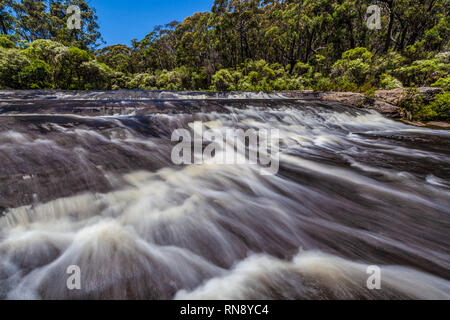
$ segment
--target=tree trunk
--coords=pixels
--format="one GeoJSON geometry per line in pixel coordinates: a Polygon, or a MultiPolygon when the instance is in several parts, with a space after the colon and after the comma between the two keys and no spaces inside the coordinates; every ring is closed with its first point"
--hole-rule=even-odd
{"type": "Polygon", "coordinates": [[[390,0],[388,6],[389,6],[390,14],[390,18],[387,35],[386,36],[386,40],[384,50],[385,53],[387,53],[389,49],[391,42],[391,38],[394,21],[394,0],[390,0]]]}

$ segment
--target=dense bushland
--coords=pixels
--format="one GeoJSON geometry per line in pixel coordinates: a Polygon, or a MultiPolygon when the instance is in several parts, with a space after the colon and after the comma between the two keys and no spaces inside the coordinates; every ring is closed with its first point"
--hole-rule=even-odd
{"type": "Polygon", "coordinates": [[[133,40],[131,46],[119,44],[95,50],[101,40],[94,10],[83,0],[14,1],[0,1],[0,82],[0,87],[31,89],[39,88],[82,89],[211,90],[231,91],[320,90],[371,92],[377,88],[391,89],[402,87],[435,86],[443,88],[445,92],[432,103],[419,108],[420,112],[412,108],[411,119],[447,119],[450,60],[450,20],[445,0],[385,0],[376,2],[382,9],[382,30],[369,30],[366,25],[366,10],[374,1],[362,0],[215,0],[210,12],[197,13],[180,23],[174,22],[156,28],[140,41],[133,40]],[[70,3],[82,6],[83,30],[68,30],[65,25],[65,9],[70,3]]]}

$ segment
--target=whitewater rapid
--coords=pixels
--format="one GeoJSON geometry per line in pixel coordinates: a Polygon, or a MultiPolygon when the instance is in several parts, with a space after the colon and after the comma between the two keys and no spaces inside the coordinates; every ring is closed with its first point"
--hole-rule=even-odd
{"type": "Polygon", "coordinates": [[[251,94],[213,95],[135,92],[126,97],[105,92],[83,93],[0,93],[0,181],[0,299],[419,299],[450,299],[450,132],[413,127],[385,118],[376,112],[357,109],[335,103],[323,103],[280,95],[251,94]],[[279,129],[280,169],[276,175],[263,176],[256,165],[223,165],[211,163],[176,166],[171,160],[172,132],[180,128],[192,130],[192,124],[199,121],[214,125],[215,130],[237,129],[279,129]],[[80,266],[82,290],[67,290],[67,268],[72,265],[80,266]],[[367,289],[367,266],[379,266],[381,270],[381,290],[367,289]],[[114,111],[107,113],[106,104],[114,111]]]}

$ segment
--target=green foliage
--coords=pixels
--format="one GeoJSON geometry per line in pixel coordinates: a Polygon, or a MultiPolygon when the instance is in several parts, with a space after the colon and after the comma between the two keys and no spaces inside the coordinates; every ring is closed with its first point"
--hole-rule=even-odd
{"type": "Polygon", "coordinates": [[[136,86],[131,86],[129,85],[132,80],[129,76],[121,72],[118,72],[112,71],[110,79],[111,83],[111,90],[130,89],[135,89],[138,87],[136,86]]]}
{"type": "Polygon", "coordinates": [[[7,35],[11,32],[10,31],[14,29],[15,18],[11,11],[12,11],[12,2],[8,0],[4,0],[0,1],[0,34],[7,35]]]}
{"type": "Polygon", "coordinates": [[[311,77],[311,76],[313,72],[313,67],[308,64],[301,62],[297,62],[293,69],[293,72],[291,73],[298,75],[302,75],[311,77]]]}
{"type": "Polygon", "coordinates": [[[450,69],[450,63],[445,63],[442,59],[438,58],[434,58],[434,59],[414,61],[411,65],[408,65],[397,69],[393,72],[401,81],[403,83],[408,86],[421,85],[429,86],[437,80],[442,77],[446,77],[449,73],[450,69]]]}
{"type": "Polygon", "coordinates": [[[444,120],[449,121],[450,119],[450,92],[448,91],[444,93],[436,96],[436,97],[428,106],[429,110],[433,113],[433,116],[434,120],[444,120]]]}
{"type": "Polygon", "coordinates": [[[450,68],[449,37],[449,19],[444,0],[424,1],[384,1],[382,31],[370,32],[362,21],[368,5],[368,1],[352,0],[257,1],[253,0],[215,0],[211,12],[196,13],[180,23],[175,21],[156,27],[141,40],[133,40],[131,46],[113,45],[91,52],[99,38],[95,12],[84,0],[57,0],[51,1],[9,0],[0,4],[0,86],[11,88],[105,89],[185,90],[254,91],[272,91],[313,89],[323,91],[357,91],[372,94],[376,88],[390,89],[405,86],[439,85],[448,91],[448,73],[450,68]],[[70,3],[81,7],[83,24],[80,31],[67,29],[65,10],[70,3]]]}
{"type": "Polygon", "coordinates": [[[88,52],[85,51],[75,47],[71,47],[70,49],[69,47],[69,54],[68,59],[72,66],[80,65],[85,62],[87,62],[92,59],[91,58],[88,52]]]}
{"type": "Polygon", "coordinates": [[[423,40],[418,43],[428,51],[437,51],[442,50],[443,46],[447,45],[450,37],[450,16],[438,15],[440,19],[438,23],[430,29],[424,32],[423,40]]]}
{"type": "Polygon", "coordinates": [[[162,90],[183,90],[187,89],[182,85],[187,82],[186,75],[178,70],[169,71],[165,70],[157,72],[157,76],[156,83],[157,87],[162,90]]]}
{"type": "Polygon", "coordinates": [[[418,118],[417,114],[418,114],[420,110],[424,109],[426,105],[424,100],[417,89],[411,88],[406,91],[404,98],[400,101],[399,105],[406,118],[409,120],[423,120],[418,118]]]}
{"type": "Polygon", "coordinates": [[[356,49],[349,50],[343,53],[342,58],[333,65],[331,75],[335,77],[339,87],[343,87],[349,90],[353,90],[367,82],[372,72],[371,64],[373,55],[365,48],[354,48],[356,49]]]}
{"type": "Polygon", "coordinates": [[[270,1],[216,0],[211,12],[198,13],[185,19],[182,23],[174,22],[156,28],[140,41],[133,41],[132,47],[117,45],[100,50],[97,54],[99,61],[104,62],[114,70],[127,74],[152,74],[160,78],[158,88],[183,88],[227,90],[290,90],[306,88],[331,88],[339,90],[363,90],[376,86],[392,87],[400,83],[382,74],[396,78],[408,85],[414,83],[420,85],[421,76],[415,77],[416,70],[403,70],[417,60],[430,60],[438,52],[443,50],[448,42],[448,17],[444,8],[445,0],[438,0],[428,3],[416,1],[396,1],[386,2],[383,12],[382,30],[375,33],[369,31],[362,21],[369,3],[355,0],[334,1],[330,0],[316,1],[270,1]],[[174,75],[161,74],[162,70],[175,71],[174,75]],[[201,77],[193,82],[195,72],[201,77]],[[241,77],[237,81],[234,76],[240,73],[241,77]]]}
{"type": "Polygon", "coordinates": [[[98,62],[94,60],[88,61],[89,60],[82,62],[79,68],[79,75],[80,77],[78,83],[72,85],[71,89],[101,90],[107,90],[111,88],[111,84],[110,80],[112,76],[113,72],[107,65],[98,62]]]}
{"type": "Polygon", "coordinates": [[[238,83],[238,90],[243,91],[270,91],[272,88],[271,84],[276,78],[284,73],[283,67],[279,65],[270,66],[265,60],[261,60],[257,61],[247,61],[241,68],[243,76],[238,83]]]}
{"type": "MultiPolygon", "coordinates": [[[[62,89],[76,89],[80,90],[89,89],[108,89],[112,88],[113,79],[115,80],[116,88],[118,83],[124,84],[128,81],[119,81],[120,74],[115,72],[105,64],[96,61],[90,53],[76,47],[67,47],[59,43],[49,40],[36,40],[30,44],[30,46],[22,52],[29,60],[42,62],[46,64],[46,69],[51,76],[51,84],[47,84],[47,87],[54,87],[62,89]]],[[[48,82],[39,83],[39,88],[48,82]]],[[[24,87],[29,87],[29,84],[24,87]]]]}
{"type": "Polygon", "coordinates": [[[299,63],[295,66],[293,74],[289,74],[281,64],[269,64],[263,59],[258,61],[248,61],[240,66],[237,70],[227,69],[218,70],[213,77],[211,89],[222,91],[263,91],[268,92],[272,91],[293,90],[303,90],[307,81],[307,74],[313,69],[305,64],[299,63]]]}
{"type": "Polygon", "coordinates": [[[417,107],[413,116],[413,120],[426,121],[446,121],[450,120],[450,92],[446,92],[446,93],[436,96],[435,100],[428,104],[417,107]]]}
{"type": "Polygon", "coordinates": [[[400,106],[402,110],[406,115],[407,119],[411,120],[426,121],[431,121],[442,120],[446,121],[450,120],[450,92],[446,92],[435,97],[434,100],[427,104],[425,100],[421,95],[416,89],[409,89],[404,99],[400,102],[400,106]]]}
{"type": "Polygon", "coordinates": [[[96,52],[97,60],[100,62],[104,63],[113,69],[119,72],[126,73],[134,73],[133,58],[133,53],[132,49],[124,45],[115,45],[106,47],[101,49],[96,52]]]}
{"type": "Polygon", "coordinates": [[[401,82],[399,80],[392,76],[388,74],[385,73],[381,75],[380,80],[380,84],[381,88],[389,90],[392,89],[398,88],[402,88],[403,86],[401,82]]]}
{"type": "Polygon", "coordinates": [[[133,76],[128,83],[127,86],[129,88],[144,90],[157,90],[157,77],[151,74],[145,73],[134,74],[133,76]]]}
{"type": "Polygon", "coordinates": [[[398,52],[391,51],[383,55],[379,55],[374,58],[373,65],[374,73],[376,78],[381,78],[382,74],[387,74],[392,75],[395,70],[400,68],[408,64],[408,59],[398,52]]]}
{"type": "Polygon", "coordinates": [[[22,55],[18,49],[10,49],[0,48],[0,86],[3,88],[10,88],[17,89],[22,87],[22,83],[20,81],[19,73],[27,66],[31,63],[26,56],[22,55]]]}
{"type": "Polygon", "coordinates": [[[5,48],[15,48],[15,44],[9,37],[2,35],[0,35],[0,47],[5,48]]]}
{"type": "Polygon", "coordinates": [[[57,42],[43,39],[39,39],[31,43],[28,48],[24,50],[24,53],[28,58],[41,60],[53,67],[59,66],[65,63],[68,58],[70,54],[69,48],[57,42]]]}
{"type": "Polygon", "coordinates": [[[447,52],[441,52],[437,54],[436,53],[435,59],[438,59],[441,63],[446,64],[450,64],[450,51],[445,51],[447,52]]]}
{"type": "Polygon", "coordinates": [[[450,77],[446,77],[448,78],[441,78],[430,86],[434,87],[438,87],[441,88],[445,91],[450,91],[450,77]]]}
{"type": "Polygon", "coordinates": [[[360,60],[364,63],[371,63],[372,61],[373,54],[365,48],[361,47],[357,47],[359,48],[352,49],[347,51],[342,54],[342,59],[347,61],[354,60],[360,60]]]}
{"type": "Polygon", "coordinates": [[[424,43],[422,42],[418,42],[414,44],[407,46],[403,52],[403,54],[411,63],[411,61],[420,60],[426,60],[430,58],[430,52],[426,51],[424,47],[424,43]]]}
{"type": "Polygon", "coordinates": [[[239,81],[242,77],[242,73],[241,73],[237,71],[225,69],[221,69],[223,70],[220,70],[213,76],[212,87],[213,90],[222,91],[234,91],[238,90],[238,85],[239,81]]]}
{"type": "Polygon", "coordinates": [[[325,78],[320,78],[313,87],[315,91],[333,91],[336,89],[336,85],[331,80],[331,79],[324,77],[325,78]]]}
{"type": "Polygon", "coordinates": [[[56,41],[66,46],[75,46],[85,50],[92,49],[98,46],[101,40],[95,9],[89,6],[87,1],[83,0],[55,0],[47,1],[25,0],[9,0],[0,2],[0,29],[1,33],[14,36],[19,42],[30,43],[39,39],[46,39],[56,41]],[[68,15],[66,14],[67,8],[71,5],[75,5],[80,8],[81,24],[81,29],[77,29],[69,30],[67,25],[68,15]]]}
{"type": "Polygon", "coordinates": [[[18,74],[17,78],[20,84],[20,88],[35,89],[44,89],[52,87],[52,78],[51,69],[49,65],[43,61],[39,60],[33,60],[30,64],[24,67],[18,74]]]}

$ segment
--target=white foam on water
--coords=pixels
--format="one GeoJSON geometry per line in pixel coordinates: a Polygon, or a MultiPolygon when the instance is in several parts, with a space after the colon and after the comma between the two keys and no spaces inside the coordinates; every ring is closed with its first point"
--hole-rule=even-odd
{"type": "MultiPolygon", "coordinates": [[[[179,291],[174,299],[183,300],[243,300],[251,298],[258,299],[271,299],[275,298],[294,299],[331,299],[337,297],[345,299],[375,298],[380,291],[369,290],[367,286],[368,275],[367,270],[369,265],[350,261],[318,251],[300,252],[292,261],[284,261],[264,255],[253,255],[238,264],[223,276],[211,279],[201,286],[190,292],[185,290],[179,291]],[[283,283],[282,278],[288,279],[283,283]]],[[[432,276],[409,268],[393,266],[380,266],[381,272],[381,290],[384,290],[386,295],[399,298],[426,299],[450,299],[450,282],[432,276]]]]}
{"type": "MultiPolygon", "coordinates": [[[[42,125],[50,132],[48,136],[26,134],[12,131],[0,134],[2,155],[10,159],[20,151],[44,153],[88,173],[98,168],[114,188],[110,192],[79,192],[70,196],[10,209],[0,220],[0,298],[16,299],[110,298],[119,299],[269,299],[273,298],[296,299],[330,299],[383,298],[450,299],[448,280],[413,268],[381,264],[383,290],[371,291],[366,288],[367,268],[374,258],[370,254],[385,249],[378,257],[393,255],[402,261],[420,259],[425,268],[436,270],[448,261],[441,239],[432,239],[423,234],[424,224],[417,223],[417,210],[426,223],[435,223],[439,213],[447,212],[444,180],[430,174],[425,181],[407,170],[400,171],[371,164],[357,158],[370,159],[372,154],[402,155],[414,159],[445,161],[445,155],[418,149],[410,149],[382,141],[366,139],[361,133],[403,132],[409,126],[383,118],[375,112],[318,110],[308,106],[303,109],[284,107],[281,100],[278,108],[227,109],[232,113],[160,114],[153,114],[152,122],[160,121],[170,128],[190,128],[195,121],[202,120],[205,127],[220,132],[235,128],[276,129],[280,130],[282,171],[278,175],[262,176],[259,167],[250,164],[224,165],[216,161],[178,167],[170,163],[164,168],[150,171],[143,168],[119,173],[110,172],[91,159],[112,148],[161,162],[167,161],[158,151],[169,145],[168,138],[147,138],[122,123],[123,117],[91,117],[109,124],[115,129],[97,131],[88,127],[67,127],[53,123],[42,125]],[[80,265],[84,290],[70,293],[66,287],[68,265],[80,265]],[[392,235],[392,228],[398,227],[398,220],[405,224],[392,235]],[[409,208],[415,208],[413,217],[407,215],[409,208]],[[354,259],[338,257],[339,252],[354,259]],[[369,204],[358,203],[363,198],[369,204]],[[301,247],[307,250],[296,254],[301,247]],[[350,191],[338,190],[344,186],[350,191]],[[64,158],[73,153],[73,158],[64,158]]],[[[229,98],[276,99],[273,95],[244,93],[229,98]]],[[[157,93],[163,98],[185,99],[189,94],[157,93]]],[[[218,150],[216,159],[226,155],[226,150],[218,150]]],[[[62,93],[60,98],[72,99],[73,95],[62,93]]],[[[92,98],[99,98],[102,93],[90,93],[92,98]]],[[[23,183],[35,183],[35,176],[23,183]]],[[[192,94],[192,99],[203,97],[192,94]]]]}

